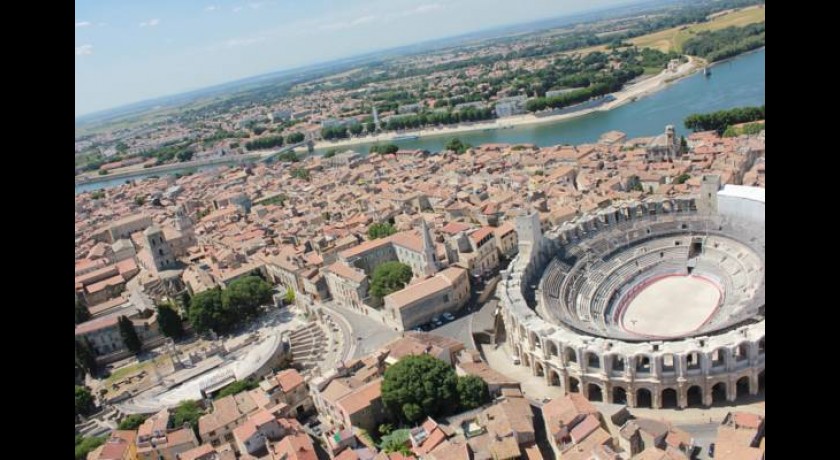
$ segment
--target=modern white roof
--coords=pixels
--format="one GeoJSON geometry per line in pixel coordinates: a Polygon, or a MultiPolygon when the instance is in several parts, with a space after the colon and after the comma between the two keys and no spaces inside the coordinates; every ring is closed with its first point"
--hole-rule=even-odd
{"type": "Polygon", "coordinates": [[[718,192],[718,196],[723,196],[746,199],[765,203],[765,188],[736,185],[727,184],[718,192]]]}

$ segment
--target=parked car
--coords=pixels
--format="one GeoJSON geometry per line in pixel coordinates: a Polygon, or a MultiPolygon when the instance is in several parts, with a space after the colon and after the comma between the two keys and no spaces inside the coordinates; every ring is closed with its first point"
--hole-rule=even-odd
{"type": "Polygon", "coordinates": [[[512,359],[514,365],[519,365],[521,363],[520,358],[515,356],[514,358],[513,356],[513,361],[512,359]]]}
{"type": "Polygon", "coordinates": [[[714,457],[715,449],[715,443],[711,443],[708,448],[708,456],[712,458],[714,457]]]}
{"type": "Polygon", "coordinates": [[[454,315],[448,312],[444,313],[442,315],[446,320],[450,321],[454,321],[455,319],[454,315]]]}

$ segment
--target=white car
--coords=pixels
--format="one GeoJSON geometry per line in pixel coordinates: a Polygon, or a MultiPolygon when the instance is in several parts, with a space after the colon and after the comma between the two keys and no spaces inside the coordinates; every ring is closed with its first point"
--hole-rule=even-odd
{"type": "Polygon", "coordinates": [[[442,315],[446,320],[450,321],[454,321],[455,319],[454,315],[448,312],[444,313],[442,315]]]}

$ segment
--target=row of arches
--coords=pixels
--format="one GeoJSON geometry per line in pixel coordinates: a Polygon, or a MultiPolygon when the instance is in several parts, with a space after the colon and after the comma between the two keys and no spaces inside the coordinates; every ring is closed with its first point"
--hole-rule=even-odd
{"type": "MultiPolygon", "coordinates": [[[[681,405],[678,390],[672,387],[662,388],[657,408],[698,407],[703,407],[709,404],[726,403],[729,399],[726,382],[717,382],[711,387],[708,402],[704,399],[704,392],[701,385],[691,385],[686,389],[685,403],[681,405]]],[[[636,390],[632,401],[628,398],[627,389],[620,385],[613,385],[608,402],[616,404],[627,404],[633,407],[642,407],[653,408],[655,404],[653,394],[651,389],[643,387],[636,390]]],[[[734,396],[736,400],[746,398],[751,395],[750,386],[750,380],[748,376],[743,376],[734,383],[734,396]]],[[[589,383],[586,387],[586,398],[591,401],[604,402],[606,398],[601,384],[589,383]]],[[[583,390],[583,386],[577,377],[569,377],[566,392],[571,393],[579,393],[583,390]]],[[[548,383],[552,386],[562,386],[562,381],[559,374],[555,370],[550,370],[548,376],[548,383]]],[[[763,370],[757,375],[757,392],[762,394],[765,390],[765,371],[763,370]]],[[[541,365],[537,364],[535,368],[538,376],[544,376],[544,371],[541,365]]]]}
{"type": "MultiPolygon", "coordinates": [[[[679,360],[679,356],[675,354],[665,354],[655,357],[645,354],[638,354],[627,358],[618,354],[608,354],[603,357],[592,351],[584,351],[582,360],[588,370],[599,370],[609,363],[608,369],[614,373],[625,372],[628,358],[633,359],[636,373],[646,374],[651,373],[656,369],[663,373],[671,373],[676,372],[679,360]],[[654,359],[657,359],[658,366],[654,368],[654,359]]],[[[709,353],[695,351],[684,354],[685,358],[684,371],[697,371],[702,369],[702,363],[704,359],[708,362],[709,368],[716,369],[726,366],[728,360],[735,365],[746,364],[750,357],[750,348],[754,345],[757,358],[765,355],[765,338],[761,337],[755,344],[745,341],[730,349],[723,347],[718,348],[709,353]]],[[[579,360],[577,349],[570,347],[563,347],[561,363],[565,365],[578,364],[579,360]]],[[[559,346],[554,341],[546,340],[544,355],[548,358],[560,358],[559,346]]],[[[528,337],[533,349],[541,349],[542,345],[537,334],[532,331],[528,337]]],[[[524,328],[520,327],[520,333],[524,335],[524,328]]]]}

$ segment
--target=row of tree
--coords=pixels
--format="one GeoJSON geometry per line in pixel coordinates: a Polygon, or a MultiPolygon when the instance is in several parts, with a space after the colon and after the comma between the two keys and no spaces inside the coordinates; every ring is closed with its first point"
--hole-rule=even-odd
{"type": "Polygon", "coordinates": [[[396,153],[399,149],[398,145],[392,144],[375,144],[369,148],[369,153],[387,154],[391,154],[396,153]]]}
{"type": "Polygon", "coordinates": [[[683,52],[691,55],[700,56],[712,62],[726,59],[745,52],[765,46],[765,22],[738,27],[729,27],[715,31],[703,31],[685,42],[682,46],[683,52]]]}
{"type": "Polygon", "coordinates": [[[635,66],[613,72],[610,76],[588,87],[557,95],[549,98],[541,97],[530,99],[526,104],[526,109],[531,112],[541,111],[547,109],[556,109],[565,107],[586,101],[595,97],[602,96],[620,90],[624,84],[644,72],[644,68],[640,66],[635,66]]]}
{"type": "Polygon", "coordinates": [[[250,151],[257,150],[263,150],[283,146],[284,142],[284,138],[281,136],[267,136],[247,142],[245,145],[246,150],[250,151]]]}
{"type": "Polygon", "coordinates": [[[765,105],[757,107],[743,107],[703,114],[692,114],[685,118],[684,123],[686,128],[691,129],[695,132],[702,131],[714,130],[721,134],[731,125],[742,123],[752,122],[765,119],[765,105]]]}

